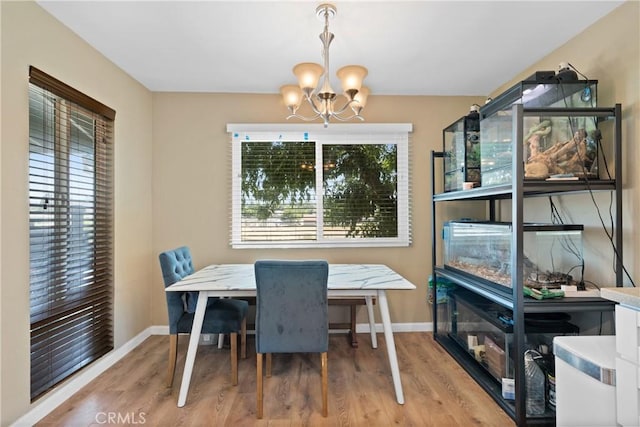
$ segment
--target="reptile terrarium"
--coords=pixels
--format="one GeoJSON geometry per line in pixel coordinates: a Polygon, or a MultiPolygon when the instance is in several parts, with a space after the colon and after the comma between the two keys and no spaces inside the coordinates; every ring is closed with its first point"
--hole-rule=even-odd
{"type": "MultiPolygon", "coordinates": [[[[444,267],[505,287],[512,287],[511,253],[512,223],[501,222],[449,221],[445,223],[443,232],[444,242],[444,267]]],[[[556,289],[564,285],[576,285],[582,280],[583,250],[582,234],[583,226],[574,224],[534,224],[528,223],[523,225],[523,277],[525,286],[536,289],[556,289]]]]}
{"type": "Polygon", "coordinates": [[[465,182],[475,185],[480,185],[481,181],[480,171],[480,126],[478,109],[478,105],[473,105],[470,110],[469,114],[461,118],[443,130],[444,176],[444,192],[463,190],[465,182]]]}
{"type": "Polygon", "coordinates": [[[480,137],[482,186],[486,186],[511,183],[513,151],[513,133],[514,125],[522,125],[523,141],[521,141],[525,166],[524,179],[539,180],[563,178],[582,179],[598,179],[598,149],[602,137],[596,116],[589,113],[589,108],[596,108],[596,93],[597,81],[585,80],[566,81],[550,80],[548,81],[522,81],[480,109],[480,137]],[[517,103],[521,103],[526,111],[521,123],[515,123],[512,114],[512,106],[517,103]]]}

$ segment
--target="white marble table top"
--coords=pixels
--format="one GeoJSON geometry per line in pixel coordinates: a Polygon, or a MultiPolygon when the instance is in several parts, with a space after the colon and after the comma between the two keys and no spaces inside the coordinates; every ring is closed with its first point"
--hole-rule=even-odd
{"type": "MultiPolygon", "coordinates": [[[[409,290],[416,289],[416,286],[387,266],[380,264],[329,264],[328,290],[409,290]]],[[[166,291],[247,291],[256,289],[254,270],[254,264],[214,264],[204,268],[166,288],[166,291]]]]}

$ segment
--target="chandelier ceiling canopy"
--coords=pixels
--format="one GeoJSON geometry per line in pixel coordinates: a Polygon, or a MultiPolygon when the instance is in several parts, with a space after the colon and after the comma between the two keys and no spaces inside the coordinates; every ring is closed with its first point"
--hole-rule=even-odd
{"type": "Polygon", "coordinates": [[[365,106],[369,89],[361,84],[369,72],[365,67],[358,65],[348,65],[338,69],[337,74],[342,86],[342,95],[345,99],[342,105],[336,107],[338,96],[331,86],[329,75],[329,47],[335,35],[329,31],[329,20],[337,14],[337,8],[331,4],[321,4],[316,9],[316,13],[319,18],[324,19],[324,30],[319,36],[322,43],[323,66],[316,63],[299,63],[292,70],[298,81],[298,85],[284,85],[280,89],[285,105],[289,108],[290,114],[287,119],[294,117],[306,121],[322,119],[326,128],[331,118],[341,121],[347,121],[355,118],[362,120],[361,112],[365,106]],[[315,114],[309,117],[298,114],[297,111],[304,99],[307,102],[315,114]]]}

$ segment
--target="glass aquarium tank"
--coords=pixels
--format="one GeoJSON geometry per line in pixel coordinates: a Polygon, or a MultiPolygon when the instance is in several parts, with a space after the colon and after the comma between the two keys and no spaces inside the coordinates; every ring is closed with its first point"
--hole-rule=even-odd
{"type": "MultiPolygon", "coordinates": [[[[442,325],[441,333],[446,333],[460,346],[464,349],[500,383],[503,379],[514,378],[514,340],[512,311],[496,304],[472,292],[460,288],[450,294],[449,305],[450,320],[442,325]],[[449,328],[446,332],[443,328],[449,328]]],[[[563,335],[578,335],[580,331],[579,323],[575,324],[569,313],[526,313],[525,318],[525,348],[537,350],[546,357],[546,362],[552,364],[553,337],[563,335]]]]}
{"type": "Polygon", "coordinates": [[[511,183],[513,151],[514,147],[512,105],[521,103],[526,113],[521,123],[523,136],[522,146],[525,165],[524,178],[532,180],[561,179],[598,179],[598,156],[602,135],[596,115],[590,115],[588,109],[596,107],[597,81],[589,80],[559,81],[561,80],[529,80],[520,82],[480,109],[481,186],[487,186],[511,183]],[[525,109],[548,109],[543,111],[528,114],[525,109]]]}
{"type": "Polygon", "coordinates": [[[474,186],[479,186],[481,182],[480,169],[480,133],[479,106],[472,104],[469,114],[461,118],[443,130],[444,176],[444,192],[462,190],[465,182],[470,183],[474,186]]]}
{"type": "MultiPolygon", "coordinates": [[[[467,274],[501,287],[511,287],[511,252],[512,224],[507,222],[469,221],[449,221],[444,224],[443,234],[444,242],[444,268],[467,274]]],[[[523,274],[524,286],[536,289],[557,289],[564,285],[578,286],[582,282],[583,260],[583,243],[582,239],[583,225],[575,224],[549,224],[527,223],[523,225],[523,274]]]]}

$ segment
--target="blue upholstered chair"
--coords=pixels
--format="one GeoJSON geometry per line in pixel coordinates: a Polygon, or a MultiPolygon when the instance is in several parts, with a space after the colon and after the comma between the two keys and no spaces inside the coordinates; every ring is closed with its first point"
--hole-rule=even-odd
{"type": "MultiPolygon", "coordinates": [[[[241,331],[241,357],[246,359],[246,316],[248,309],[248,303],[242,300],[209,298],[201,332],[207,334],[230,334],[231,352],[232,384],[238,385],[237,334],[241,331]]],[[[167,386],[172,387],[177,355],[178,334],[187,334],[191,332],[196,304],[198,296],[198,292],[165,292],[168,310],[170,342],[169,363],[167,378],[167,386]]],[[[160,253],[159,258],[165,287],[173,284],[194,272],[190,250],[184,246],[160,253]]]]}
{"type": "Polygon", "coordinates": [[[262,418],[263,412],[263,354],[266,354],[266,376],[271,377],[271,353],[321,353],[322,415],[327,418],[327,405],[328,379],[327,362],[328,340],[328,302],[327,298],[328,262],[319,260],[314,261],[259,260],[255,262],[254,268],[257,288],[256,311],[257,393],[257,418],[262,418]]]}

